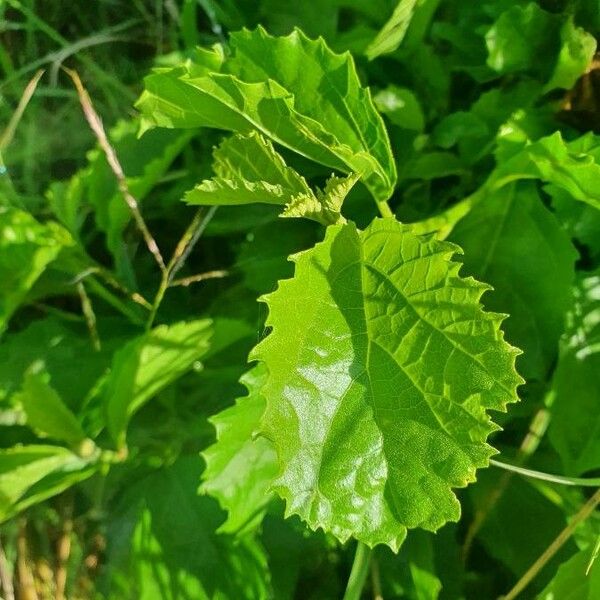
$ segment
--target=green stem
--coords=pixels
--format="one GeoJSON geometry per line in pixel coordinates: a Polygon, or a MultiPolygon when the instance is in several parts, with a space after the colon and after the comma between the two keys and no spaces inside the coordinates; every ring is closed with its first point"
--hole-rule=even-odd
{"type": "Polygon", "coordinates": [[[358,542],[355,555],[343,600],[359,600],[369,571],[370,562],[372,550],[365,543],[358,542]]]}
{"type": "Polygon", "coordinates": [[[525,476],[541,480],[564,485],[587,487],[600,487],[600,478],[577,478],[555,475],[516,466],[490,459],[490,464],[519,474],[525,476]]]}
{"type": "Polygon", "coordinates": [[[394,218],[394,214],[389,205],[386,201],[378,201],[377,204],[378,209],[382,217],[387,218],[394,218]]]}

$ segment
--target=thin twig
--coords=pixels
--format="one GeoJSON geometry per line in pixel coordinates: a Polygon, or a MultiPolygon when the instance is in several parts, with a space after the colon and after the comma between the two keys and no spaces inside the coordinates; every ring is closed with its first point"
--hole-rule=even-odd
{"type": "Polygon", "coordinates": [[[90,97],[83,85],[76,71],[62,67],[72,80],[76,88],[84,114],[106,157],[107,161],[117,180],[118,187],[140,231],[149,250],[163,273],[166,271],[166,266],[157,244],[150,232],[141,214],[138,203],[129,190],[126,178],[115,151],[107,137],[101,119],[95,110],[90,97]]]}
{"type": "Polygon", "coordinates": [[[4,600],[15,600],[15,598],[12,574],[8,562],[1,539],[0,540],[0,582],[4,600]]]}
{"type": "Polygon", "coordinates": [[[190,224],[179,241],[176,247],[168,266],[169,276],[168,280],[170,284],[172,279],[182,267],[190,253],[212,219],[218,207],[213,206],[204,214],[202,209],[198,210],[190,224]]]}
{"type": "Polygon", "coordinates": [[[40,68],[26,86],[20,99],[16,109],[12,115],[10,120],[0,139],[0,152],[4,151],[12,141],[18,125],[37,87],[38,83],[45,71],[40,68]]]}
{"type": "Polygon", "coordinates": [[[600,502],[600,487],[595,493],[583,506],[568,524],[521,578],[513,588],[504,596],[498,600],[514,600],[529,584],[547,563],[570,537],[578,525],[589,516],[600,502]]]}
{"type": "Polygon", "coordinates": [[[213,271],[207,272],[183,278],[175,280],[171,282],[170,287],[174,287],[179,286],[187,287],[192,284],[195,283],[210,279],[221,278],[227,277],[229,274],[229,272],[225,270],[215,270],[213,271]]]}
{"type": "MultiPolygon", "coordinates": [[[[173,275],[180,270],[191,251],[205,230],[208,224],[214,215],[217,207],[213,207],[204,214],[203,209],[199,210],[177,244],[172,256],[167,267],[162,273],[161,281],[154,299],[148,320],[145,328],[149,331],[153,324],[160,305],[168,288],[172,285],[176,285],[176,282],[172,282],[173,275]]],[[[180,283],[185,280],[178,280],[177,285],[186,285],[185,283],[180,283]]],[[[207,280],[207,274],[202,274],[207,280]]]]}
{"type": "Polygon", "coordinates": [[[82,311],[86,321],[94,349],[94,350],[99,351],[101,350],[101,342],[98,333],[96,323],[96,318],[91,301],[85,289],[83,282],[77,282],[77,289],[81,303],[82,311]]]}

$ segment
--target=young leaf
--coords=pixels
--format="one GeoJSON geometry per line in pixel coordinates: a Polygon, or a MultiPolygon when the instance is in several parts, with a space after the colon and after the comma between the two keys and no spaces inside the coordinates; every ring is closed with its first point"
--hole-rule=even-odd
{"type": "Polygon", "coordinates": [[[463,248],[465,267],[469,273],[490,283],[494,288],[485,298],[484,304],[488,309],[509,314],[504,326],[508,340],[523,349],[524,353],[517,360],[523,375],[543,381],[556,360],[559,339],[563,331],[564,319],[571,302],[571,288],[574,277],[574,266],[577,254],[569,239],[552,213],[545,207],[534,186],[527,182],[509,184],[484,198],[458,223],[449,239],[463,248]]]}
{"type": "Polygon", "coordinates": [[[260,391],[266,380],[266,371],[263,364],[259,364],[243,376],[241,380],[248,390],[248,395],[237,400],[236,404],[210,419],[216,430],[218,440],[202,453],[207,465],[203,475],[201,491],[215,497],[228,514],[228,518],[219,528],[219,532],[237,534],[254,529],[261,521],[267,504],[271,498],[269,488],[277,472],[277,459],[271,444],[264,438],[254,436],[265,409],[265,400],[260,391]]]}
{"type": "Polygon", "coordinates": [[[64,403],[56,391],[49,383],[47,374],[30,371],[25,377],[22,390],[16,397],[20,402],[26,415],[28,425],[34,429],[40,431],[57,440],[64,441],[72,445],[82,442],[86,437],[76,417],[64,403]]]}
{"type": "Polygon", "coordinates": [[[371,546],[382,542],[397,550],[408,528],[420,527],[432,530],[459,517],[460,507],[452,489],[473,482],[477,468],[485,466],[495,450],[485,443],[487,436],[497,428],[486,411],[505,410],[506,404],[517,400],[515,388],[521,381],[514,368],[517,351],[504,342],[500,326],[502,316],[482,311],[479,299],[488,286],[458,275],[459,265],[450,259],[459,249],[453,244],[417,237],[393,219],[376,220],[362,233],[352,223],[329,227],[324,242],[294,257],[296,269],[293,279],[281,282],[278,290],[265,298],[271,310],[267,322],[273,332],[253,350],[251,357],[265,362],[269,375],[262,392],[268,402],[261,431],[275,444],[281,471],[273,487],[287,502],[287,514],[299,514],[313,528],[321,527],[345,542],[351,535],[371,546]]]}
{"type": "Polygon", "coordinates": [[[162,325],[131,341],[115,354],[110,373],[104,387],[104,402],[108,427],[115,441],[122,445],[125,440],[125,433],[129,419],[148,400],[191,368],[194,362],[207,352],[210,347],[209,343],[213,332],[212,321],[205,319],[178,323],[169,326],[162,325]]]}
{"type": "Polygon", "coordinates": [[[246,136],[234,135],[226,138],[214,152],[213,170],[217,176],[203,182],[187,193],[185,199],[189,204],[212,205],[232,205],[252,203],[286,204],[298,195],[314,196],[306,181],[293,169],[287,166],[281,156],[273,147],[271,142],[258,133],[252,132],[246,136]]]}
{"type": "Polygon", "coordinates": [[[412,19],[418,0],[399,0],[394,12],[381,30],[367,48],[365,52],[370,61],[381,55],[392,52],[398,48],[402,42],[412,19]]]}
{"type": "Polygon", "coordinates": [[[343,202],[349,192],[357,181],[359,176],[351,175],[345,178],[339,178],[332,175],[327,181],[325,188],[322,190],[317,190],[317,197],[312,194],[310,196],[304,195],[293,198],[287,205],[281,216],[284,217],[306,217],[326,225],[341,223],[345,222],[345,218],[341,214],[341,210],[343,202]]]}
{"type": "Polygon", "coordinates": [[[377,200],[385,200],[392,194],[396,180],[396,170],[388,137],[382,119],[375,109],[369,91],[361,86],[352,57],[348,54],[338,55],[331,51],[322,39],[313,42],[297,29],[286,37],[273,37],[260,27],[254,31],[244,30],[231,35],[232,56],[224,62],[221,72],[195,78],[186,68],[155,72],[145,80],[146,88],[137,105],[143,114],[145,127],[213,127],[245,134],[256,131],[312,160],[348,173],[358,173],[377,200]]]}
{"type": "Polygon", "coordinates": [[[544,93],[559,88],[568,90],[572,88],[581,75],[583,75],[592,61],[596,51],[597,43],[595,37],[574,24],[573,18],[569,17],[561,28],[561,38],[562,44],[557,63],[551,78],[544,88],[544,93]]]}
{"type": "Polygon", "coordinates": [[[4,330],[12,314],[18,307],[30,289],[49,264],[56,259],[62,248],[72,243],[67,232],[53,222],[43,226],[26,212],[0,206],[0,336],[4,330]]]}

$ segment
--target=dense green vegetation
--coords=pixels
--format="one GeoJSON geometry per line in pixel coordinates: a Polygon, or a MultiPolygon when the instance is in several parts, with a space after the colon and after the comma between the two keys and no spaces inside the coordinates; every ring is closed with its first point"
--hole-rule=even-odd
{"type": "Polygon", "coordinates": [[[600,598],[600,518],[595,510],[600,501],[600,113],[597,47],[600,5],[593,0],[324,0],[285,2],[270,0],[105,0],[63,3],[46,0],[0,1],[0,595],[4,600],[95,599],[494,599],[591,600],[600,598]]]}

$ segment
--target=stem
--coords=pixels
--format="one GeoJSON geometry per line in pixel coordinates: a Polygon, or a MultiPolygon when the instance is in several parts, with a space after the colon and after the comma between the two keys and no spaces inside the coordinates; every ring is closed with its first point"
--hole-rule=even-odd
{"type": "MultiPolygon", "coordinates": [[[[206,228],[215,213],[217,207],[213,207],[205,213],[201,210],[198,210],[192,221],[182,236],[177,245],[167,267],[162,271],[161,280],[151,308],[150,313],[146,325],[146,330],[150,331],[161,303],[167,290],[172,284],[173,277],[182,267],[189,254],[206,228]]],[[[185,279],[177,281],[176,285],[189,285],[192,281],[186,284],[185,279]]],[[[203,279],[211,278],[211,274],[204,274],[203,279]]],[[[213,277],[217,277],[221,275],[214,275],[215,272],[211,272],[213,277]]]]}
{"type": "Polygon", "coordinates": [[[26,87],[15,111],[13,114],[0,139],[0,151],[5,150],[12,141],[18,125],[34,93],[38,83],[44,72],[44,70],[38,70],[34,76],[29,82],[26,87]]]}
{"type": "Polygon", "coordinates": [[[387,218],[394,218],[394,214],[391,209],[387,201],[378,201],[377,204],[378,209],[382,217],[387,218]]]}
{"type": "Polygon", "coordinates": [[[85,117],[96,138],[117,181],[118,188],[125,202],[128,207],[148,249],[163,273],[167,270],[158,246],[141,214],[137,201],[130,192],[126,177],[114,149],[107,138],[101,119],[95,110],[92,102],[78,75],[75,71],[62,67],[72,80],[76,88],[85,117]]]}
{"type": "Polygon", "coordinates": [[[375,555],[373,554],[371,561],[371,577],[373,593],[373,600],[383,600],[383,596],[382,589],[379,565],[375,555]]]}
{"type": "Polygon", "coordinates": [[[546,564],[556,553],[569,538],[576,528],[578,524],[585,520],[594,510],[600,502],[600,487],[595,493],[579,511],[572,520],[560,533],[550,545],[534,563],[509,592],[500,600],[514,600],[529,584],[546,564]]]}
{"type": "Polygon", "coordinates": [[[365,543],[358,542],[355,555],[343,600],[360,600],[363,588],[368,575],[372,550],[365,543]]]}
{"type": "Polygon", "coordinates": [[[191,276],[184,278],[173,280],[170,285],[170,287],[174,287],[178,286],[187,287],[192,284],[210,279],[221,278],[227,277],[229,274],[229,272],[225,270],[216,270],[191,276]]]}
{"type": "Polygon", "coordinates": [[[560,476],[524,468],[490,459],[490,464],[518,474],[537,479],[554,483],[565,485],[587,487],[596,487],[600,486],[600,478],[576,478],[560,476]]]}

